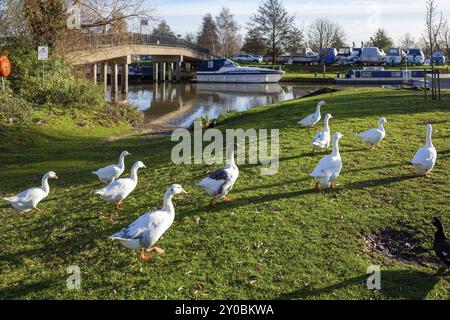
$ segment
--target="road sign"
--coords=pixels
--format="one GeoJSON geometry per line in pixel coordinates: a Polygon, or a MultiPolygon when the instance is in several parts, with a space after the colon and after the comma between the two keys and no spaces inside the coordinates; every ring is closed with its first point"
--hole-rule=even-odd
{"type": "Polygon", "coordinates": [[[48,60],[49,50],[48,46],[39,46],[38,49],[38,60],[41,61],[46,61],[48,60]]]}

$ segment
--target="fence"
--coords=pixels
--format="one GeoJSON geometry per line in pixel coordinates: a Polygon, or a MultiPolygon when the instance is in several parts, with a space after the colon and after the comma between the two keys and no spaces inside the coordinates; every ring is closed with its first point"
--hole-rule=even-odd
{"type": "Polygon", "coordinates": [[[155,45],[175,47],[187,48],[201,54],[208,55],[209,50],[195,44],[182,39],[165,37],[161,37],[144,34],[135,33],[119,34],[104,34],[80,33],[69,37],[68,45],[66,48],[71,51],[82,50],[88,48],[94,48],[107,47],[121,45],[155,45]]]}

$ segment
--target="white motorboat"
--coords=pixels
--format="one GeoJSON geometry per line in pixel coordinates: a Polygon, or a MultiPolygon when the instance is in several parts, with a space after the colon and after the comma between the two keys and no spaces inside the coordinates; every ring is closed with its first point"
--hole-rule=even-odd
{"type": "Polygon", "coordinates": [[[233,83],[275,83],[279,82],[285,73],[283,70],[274,70],[266,68],[252,67],[241,67],[234,62],[228,59],[214,59],[212,60],[207,60],[202,62],[198,68],[196,74],[196,81],[199,82],[233,83]]]}

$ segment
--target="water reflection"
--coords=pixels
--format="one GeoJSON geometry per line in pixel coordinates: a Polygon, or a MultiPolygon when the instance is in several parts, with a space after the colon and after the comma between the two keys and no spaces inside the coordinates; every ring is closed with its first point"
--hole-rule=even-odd
{"type": "Polygon", "coordinates": [[[171,83],[156,83],[143,85],[130,85],[128,101],[144,111],[146,122],[165,124],[177,126],[188,126],[199,116],[215,118],[231,110],[244,111],[256,107],[280,102],[301,97],[319,88],[311,86],[304,86],[293,84],[247,84],[181,83],[177,84],[171,83]]]}

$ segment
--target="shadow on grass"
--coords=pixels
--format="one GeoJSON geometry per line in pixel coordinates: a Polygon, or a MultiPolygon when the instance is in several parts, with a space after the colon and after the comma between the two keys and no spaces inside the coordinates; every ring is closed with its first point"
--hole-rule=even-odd
{"type": "Polygon", "coordinates": [[[18,285],[12,288],[0,288],[0,299],[2,300],[23,299],[27,294],[32,293],[40,292],[52,287],[61,286],[65,285],[64,280],[58,279],[53,279],[49,278],[47,279],[35,282],[27,283],[22,282],[18,285]]]}
{"type": "MultiPolygon", "coordinates": [[[[400,271],[381,271],[381,289],[377,294],[381,295],[381,298],[388,299],[413,299],[417,300],[426,298],[427,295],[439,281],[439,277],[433,274],[419,271],[409,270],[404,270],[400,271]]],[[[282,294],[274,299],[283,300],[314,299],[330,296],[337,291],[342,290],[350,290],[350,287],[359,286],[363,289],[367,289],[366,284],[369,275],[363,275],[333,285],[318,289],[307,287],[291,292],[282,294]]]]}

